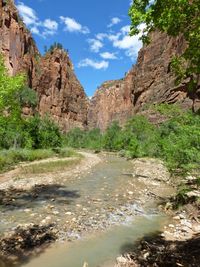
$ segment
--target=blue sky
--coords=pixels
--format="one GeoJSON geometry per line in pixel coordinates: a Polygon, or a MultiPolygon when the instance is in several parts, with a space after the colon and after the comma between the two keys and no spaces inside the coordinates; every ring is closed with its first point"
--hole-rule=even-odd
{"type": "Polygon", "coordinates": [[[104,81],[109,80],[122,78],[135,62],[137,58],[137,54],[142,45],[137,36],[129,37],[129,30],[130,20],[128,14],[128,10],[130,6],[130,0],[58,0],[16,0],[17,7],[23,19],[27,26],[31,31],[41,53],[43,53],[45,44],[48,48],[54,42],[61,42],[65,48],[69,50],[69,54],[74,66],[76,74],[84,88],[88,96],[92,96],[97,87],[104,81]]]}

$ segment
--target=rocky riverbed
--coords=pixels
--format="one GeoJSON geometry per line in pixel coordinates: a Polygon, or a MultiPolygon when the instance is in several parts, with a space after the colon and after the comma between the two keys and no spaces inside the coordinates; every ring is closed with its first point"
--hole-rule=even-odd
{"type": "Polygon", "coordinates": [[[96,155],[88,153],[84,153],[85,159],[78,165],[72,169],[62,172],[53,173],[46,175],[32,176],[30,175],[18,178],[8,176],[0,186],[1,195],[0,199],[1,215],[0,227],[2,252],[3,256],[10,238],[18,241],[14,242],[16,249],[15,257],[19,255],[18,262],[23,259],[22,254],[18,252],[18,247],[23,248],[25,252],[33,250],[34,244],[39,245],[45,244],[55,240],[60,241],[72,241],[95,232],[104,231],[113,225],[126,224],[136,216],[150,215],[160,213],[156,206],[164,197],[168,196],[173,192],[173,188],[168,184],[169,178],[169,174],[166,169],[160,161],[152,159],[140,159],[133,161],[128,161],[113,155],[96,155]],[[30,235],[30,230],[33,226],[38,228],[38,232],[41,229],[47,229],[44,233],[49,237],[35,243],[35,239],[38,235],[30,235]],[[27,237],[30,242],[30,246],[26,243],[27,237]],[[23,238],[19,233],[23,232],[23,238]],[[12,234],[7,235],[10,230],[12,234]],[[26,245],[20,246],[25,243],[26,245]]]}
{"type": "Polygon", "coordinates": [[[170,266],[195,267],[200,266],[200,211],[198,203],[184,205],[183,207],[176,211],[170,210],[165,211],[171,215],[171,220],[170,224],[166,224],[161,231],[145,236],[137,241],[132,249],[128,252],[121,256],[117,257],[115,267],[144,267],[142,266],[151,267],[153,266],[158,267],[172,267],[170,266]]]}

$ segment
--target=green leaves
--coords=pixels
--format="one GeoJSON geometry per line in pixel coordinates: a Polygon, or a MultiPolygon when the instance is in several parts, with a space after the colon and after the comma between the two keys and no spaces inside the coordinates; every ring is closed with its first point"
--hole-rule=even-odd
{"type": "Polygon", "coordinates": [[[25,82],[25,78],[24,75],[20,75],[14,76],[13,77],[9,76],[5,67],[4,64],[2,56],[0,56],[0,112],[6,114],[6,116],[11,116],[16,119],[18,118],[21,111],[21,106],[19,101],[19,97],[18,97],[23,87],[25,82]]]}

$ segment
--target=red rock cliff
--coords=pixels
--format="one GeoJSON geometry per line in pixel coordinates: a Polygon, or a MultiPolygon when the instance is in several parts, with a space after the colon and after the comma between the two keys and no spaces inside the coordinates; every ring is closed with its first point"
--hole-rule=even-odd
{"type": "Polygon", "coordinates": [[[16,8],[14,5],[12,0],[0,0],[0,51],[4,57],[6,66],[10,74],[13,75],[20,72],[27,72],[28,82],[31,87],[35,72],[36,58],[40,56],[40,55],[33,39],[30,32],[26,28],[24,24],[20,18],[16,8]]]}
{"type": "Polygon", "coordinates": [[[36,76],[33,83],[33,88],[38,92],[39,96],[39,113],[42,115],[49,113],[53,117],[55,121],[59,123],[63,130],[67,131],[71,128],[78,127],[82,128],[86,126],[87,122],[87,108],[88,102],[83,88],[74,73],[72,64],[67,53],[61,49],[54,49],[54,51],[47,53],[43,58],[39,59],[36,76]]]}
{"type": "MultiPolygon", "coordinates": [[[[10,74],[13,75],[20,72],[26,72],[28,80],[28,85],[38,92],[39,98],[38,110],[41,115],[48,114],[57,122],[58,122],[62,129],[66,131],[74,127],[85,127],[87,123],[87,98],[81,85],[77,79],[73,71],[73,67],[68,55],[64,50],[55,50],[42,58],[30,33],[20,18],[16,8],[12,0],[0,0],[0,53],[2,53],[4,57],[6,66],[10,74]]],[[[29,109],[24,109],[24,112],[28,115],[30,111],[29,109]]]]}
{"type": "MultiPolygon", "coordinates": [[[[151,44],[143,47],[139,53],[137,63],[129,72],[123,80],[104,84],[96,92],[90,103],[88,114],[88,123],[90,127],[98,127],[104,131],[113,120],[118,120],[122,124],[132,115],[142,111],[149,105],[159,103],[180,103],[183,107],[192,108],[193,102],[187,93],[186,85],[175,86],[173,73],[170,70],[170,63],[173,56],[182,52],[185,47],[185,42],[181,37],[177,38],[172,38],[163,33],[157,32],[151,34],[151,44]]],[[[200,93],[196,96],[196,100],[194,105],[196,109],[200,107],[200,93]]]]}

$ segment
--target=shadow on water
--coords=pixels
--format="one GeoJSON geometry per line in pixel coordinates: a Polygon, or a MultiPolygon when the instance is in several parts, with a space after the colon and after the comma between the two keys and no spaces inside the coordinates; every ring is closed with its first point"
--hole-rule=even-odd
{"type": "Polygon", "coordinates": [[[167,241],[161,236],[161,232],[155,232],[140,239],[134,243],[127,243],[121,246],[120,251],[123,255],[129,254],[131,258],[135,262],[140,266],[147,267],[157,266],[162,267],[175,267],[179,266],[190,267],[195,267],[200,266],[200,236],[199,234],[188,240],[184,241],[167,241]]]}
{"type": "Polygon", "coordinates": [[[11,187],[8,189],[4,190],[0,190],[0,208],[6,211],[7,210],[12,210],[20,208],[24,208],[33,207],[33,206],[38,204],[42,201],[52,200],[56,203],[61,204],[69,204],[73,202],[73,198],[74,199],[81,197],[77,190],[67,190],[67,188],[61,185],[57,184],[52,184],[48,185],[44,184],[39,184],[41,185],[36,185],[27,190],[25,189],[17,189],[13,187],[11,187]]]}

